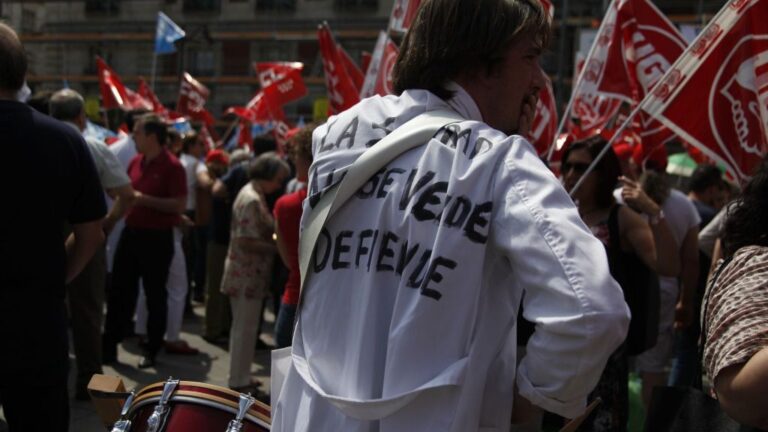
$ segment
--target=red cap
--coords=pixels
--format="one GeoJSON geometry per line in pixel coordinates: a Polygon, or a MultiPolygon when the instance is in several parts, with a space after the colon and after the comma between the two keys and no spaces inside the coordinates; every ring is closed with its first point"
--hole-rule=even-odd
{"type": "Polygon", "coordinates": [[[209,151],[205,159],[205,163],[218,163],[224,165],[229,165],[229,157],[226,152],[217,149],[209,151]]]}

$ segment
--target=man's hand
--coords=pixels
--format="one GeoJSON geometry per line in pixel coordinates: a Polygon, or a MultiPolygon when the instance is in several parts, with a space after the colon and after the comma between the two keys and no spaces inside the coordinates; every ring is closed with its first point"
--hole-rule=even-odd
{"type": "Polygon", "coordinates": [[[523,102],[520,117],[518,121],[518,129],[517,134],[524,137],[528,136],[532,125],[538,100],[537,94],[531,94],[526,96],[523,102]]]}

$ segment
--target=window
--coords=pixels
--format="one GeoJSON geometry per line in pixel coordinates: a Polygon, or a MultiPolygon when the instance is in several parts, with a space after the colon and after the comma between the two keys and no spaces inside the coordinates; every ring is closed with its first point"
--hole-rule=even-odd
{"type": "Polygon", "coordinates": [[[183,0],[183,12],[217,12],[220,10],[221,2],[220,0],[183,0]]]}
{"type": "Polygon", "coordinates": [[[334,0],[334,6],[336,10],[343,11],[365,11],[374,10],[378,8],[378,0],[334,0]]]}
{"type": "Polygon", "coordinates": [[[119,10],[120,0],[85,0],[85,9],[86,13],[118,14],[119,10]]]}
{"type": "Polygon", "coordinates": [[[256,0],[256,12],[273,11],[296,11],[296,0],[256,0]]]}
{"type": "Polygon", "coordinates": [[[250,69],[250,42],[246,41],[223,41],[221,54],[222,68],[222,75],[237,75],[235,76],[249,75],[250,69]]]}
{"type": "Polygon", "coordinates": [[[191,49],[187,50],[188,58],[187,68],[189,73],[195,76],[210,76],[214,75],[215,67],[215,57],[213,51],[207,51],[196,49],[191,49]]]}

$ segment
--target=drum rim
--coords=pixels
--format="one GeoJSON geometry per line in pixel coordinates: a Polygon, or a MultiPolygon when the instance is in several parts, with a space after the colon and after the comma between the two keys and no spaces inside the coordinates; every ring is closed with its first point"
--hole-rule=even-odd
{"type": "MultiPolygon", "coordinates": [[[[220,405],[219,408],[226,406],[228,411],[233,410],[236,415],[239,408],[239,398],[241,393],[235,391],[228,388],[200,382],[190,381],[180,381],[176,390],[168,401],[171,402],[178,400],[177,396],[182,395],[187,397],[201,399],[212,400],[220,405]],[[233,399],[226,399],[220,396],[200,391],[196,388],[208,389],[228,396],[233,399]]],[[[146,386],[138,392],[129,412],[132,414],[134,410],[151,402],[155,402],[159,400],[165,382],[158,382],[146,386]]],[[[271,407],[258,400],[256,400],[254,405],[248,411],[247,416],[252,418],[261,419],[261,422],[271,423],[271,407]]]]}
{"type": "MultiPolygon", "coordinates": [[[[231,413],[234,417],[238,412],[238,405],[230,403],[225,399],[210,395],[206,398],[199,397],[199,393],[189,392],[181,390],[175,393],[169,400],[169,402],[185,402],[214,408],[231,413]]],[[[130,407],[129,415],[135,415],[136,411],[145,406],[149,405],[160,400],[160,393],[156,395],[148,395],[140,400],[136,400],[134,404],[130,407]]],[[[245,418],[249,421],[263,427],[270,429],[272,424],[258,411],[254,415],[250,409],[245,418]]]]}

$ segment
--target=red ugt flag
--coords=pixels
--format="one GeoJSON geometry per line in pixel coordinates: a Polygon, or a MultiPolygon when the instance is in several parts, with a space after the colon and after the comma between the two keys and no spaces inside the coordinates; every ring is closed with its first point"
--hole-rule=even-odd
{"type": "Polygon", "coordinates": [[[659,85],[641,106],[646,113],[658,119],[686,141],[699,149],[710,158],[725,165],[733,176],[742,181],[747,181],[768,150],[768,19],[768,0],[732,0],[718,13],[662,79],[659,85]]]}
{"type": "Polygon", "coordinates": [[[195,79],[189,73],[184,72],[181,83],[179,96],[176,110],[180,113],[189,117],[194,120],[202,121],[206,124],[212,124],[214,120],[210,113],[204,107],[206,101],[209,96],[210,92],[207,88],[195,79]]]}
{"type": "Polygon", "coordinates": [[[383,31],[379,34],[371,61],[368,68],[363,86],[360,93],[360,97],[364,98],[372,96],[376,94],[383,96],[393,93],[392,78],[392,73],[399,51],[398,46],[383,31]]]}
{"type": "MultiPolygon", "coordinates": [[[[648,0],[614,0],[609,7],[584,67],[583,76],[575,94],[571,116],[579,118],[583,130],[603,129],[613,117],[621,101],[633,106],[639,103],[653,88],[664,73],[686,48],[686,42],[675,26],[648,0]],[[606,102],[606,97],[617,102],[606,102]]],[[[673,136],[654,120],[642,118],[640,135],[650,150],[673,136]]]]}
{"type": "Polygon", "coordinates": [[[534,146],[540,157],[545,157],[548,153],[549,147],[555,140],[558,124],[556,103],[551,82],[547,77],[545,86],[540,92],[535,111],[528,138],[534,146]]]}
{"type": "Polygon", "coordinates": [[[162,103],[161,103],[156,95],[142,77],[139,80],[137,91],[140,96],[151,104],[151,111],[156,113],[163,117],[168,117],[168,111],[162,103]]]}
{"type": "Polygon", "coordinates": [[[102,104],[105,109],[120,108],[127,109],[131,108],[126,89],[120,78],[106,63],[101,57],[97,57],[96,60],[99,79],[99,86],[102,99],[102,104]]]}
{"type": "Polygon", "coordinates": [[[337,114],[355,105],[359,100],[359,93],[355,86],[344,65],[344,61],[341,57],[327,23],[324,23],[318,27],[318,34],[319,44],[324,66],[325,78],[329,101],[329,111],[333,114],[337,114]]]}
{"type": "Polygon", "coordinates": [[[389,23],[389,30],[399,33],[404,33],[409,29],[412,22],[415,17],[422,0],[396,0],[393,6],[389,23]]]}
{"type": "Polygon", "coordinates": [[[299,62],[261,62],[259,63],[254,63],[254,68],[257,74],[264,95],[272,106],[280,107],[288,103],[301,98],[307,94],[307,89],[301,74],[303,69],[303,64],[299,62]]]}

